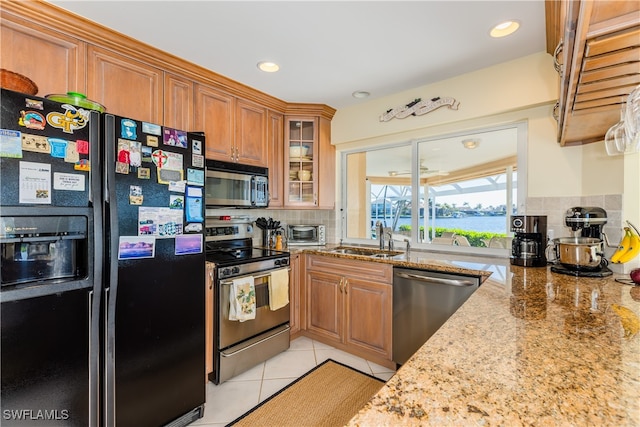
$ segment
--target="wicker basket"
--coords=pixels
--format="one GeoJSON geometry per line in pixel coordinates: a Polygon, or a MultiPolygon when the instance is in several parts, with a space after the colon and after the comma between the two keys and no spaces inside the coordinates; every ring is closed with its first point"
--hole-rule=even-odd
{"type": "Polygon", "coordinates": [[[36,95],[38,91],[38,87],[33,81],[26,77],[20,74],[4,69],[0,69],[0,87],[11,90],[31,95],[36,95]]]}

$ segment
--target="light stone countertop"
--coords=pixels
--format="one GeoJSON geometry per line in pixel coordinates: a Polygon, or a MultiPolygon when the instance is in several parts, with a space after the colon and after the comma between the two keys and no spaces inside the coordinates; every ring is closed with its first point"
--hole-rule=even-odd
{"type": "MultiPolygon", "coordinates": [[[[480,269],[494,272],[467,301],[386,384],[350,422],[349,426],[459,426],[482,425],[522,426],[640,426],[640,286],[629,286],[613,280],[629,276],[615,275],[603,279],[578,277],[551,272],[549,268],[528,268],[512,266],[504,259],[480,258],[413,252],[409,259],[394,265],[420,264],[423,268],[466,273],[480,269]]],[[[309,248],[305,253],[325,253],[309,248]]]]}
{"type": "Polygon", "coordinates": [[[396,374],[348,425],[354,426],[429,425],[444,426],[493,425],[516,426],[527,425],[546,426],[640,426],[640,295],[640,287],[632,287],[609,279],[588,279],[553,273],[547,268],[526,268],[514,266],[509,268],[507,284],[488,279],[450,319],[396,374]]]}
{"type": "MultiPolygon", "coordinates": [[[[411,250],[408,257],[404,252],[398,258],[380,259],[374,259],[368,256],[334,253],[330,252],[335,246],[310,246],[302,247],[289,247],[288,251],[293,254],[302,252],[310,254],[318,254],[331,257],[352,259],[357,260],[384,263],[400,267],[418,268],[437,272],[465,274],[480,277],[482,282],[491,276],[496,263],[501,263],[506,265],[504,260],[495,258],[481,257],[474,256],[422,251],[420,250],[411,250]]],[[[377,249],[368,247],[348,246],[354,248],[377,249]]],[[[404,251],[395,251],[399,253],[404,251]]]]}

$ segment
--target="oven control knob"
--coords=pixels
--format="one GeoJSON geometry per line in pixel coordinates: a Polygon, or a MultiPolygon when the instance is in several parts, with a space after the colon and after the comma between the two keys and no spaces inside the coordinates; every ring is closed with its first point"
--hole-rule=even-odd
{"type": "Polygon", "coordinates": [[[239,273],[240,272],[240,268],[237,266],[236,266],[232,268],[232,273],[235,274],[239,273]]]}
{"type": "Polygon", "coordinates": [[[231,270],[228,268],[226,268],[222,270],[222,275],[225,276],[229,276],[227,275],[231,274],[231,270]]]}

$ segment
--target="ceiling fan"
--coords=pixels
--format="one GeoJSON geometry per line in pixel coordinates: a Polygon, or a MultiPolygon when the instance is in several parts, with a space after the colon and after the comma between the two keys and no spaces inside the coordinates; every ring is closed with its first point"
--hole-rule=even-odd
{"type": "MultiPolygon", "coordinates": [[[[449,175],[450,172],[431,169],[425,166],[424,166],[424,160],[420,160],[420,176],[426,176],[433,175],[444,176],[449,175]]],[[[388,171],[389,176],[393,177],[398,176],[407,175],[411,175],[411,170],[399,171],[391,170],[393,171],[388,171]]]]}

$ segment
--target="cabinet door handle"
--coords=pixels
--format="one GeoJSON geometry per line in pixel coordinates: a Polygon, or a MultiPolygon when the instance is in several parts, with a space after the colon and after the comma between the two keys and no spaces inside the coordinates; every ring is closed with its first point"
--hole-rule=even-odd
{"type": "Polygon", "coordinates": [[[344,277],[341,277],[340,280],[339,285],[340,293],[344,293],[343,285],[344,283],[344,277]]]}
{"type": "Polygon", "coordinates": [[[344,293],[347,294],[348,292],[347,288],[348,286],[348,279],[346,278],[344,278],[344,293]]]}
{"type": "Polygon", "coordinates": [[[554,67],[557,72],[562,76],[562,64],[560,64],[559,60],[559,56],[562,51],[563,47],[563,40],[560,40],[560,41],[554,52],[553,56],[554,62],[554,67]]]}

